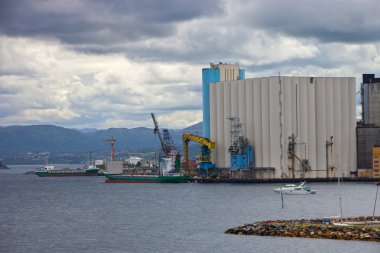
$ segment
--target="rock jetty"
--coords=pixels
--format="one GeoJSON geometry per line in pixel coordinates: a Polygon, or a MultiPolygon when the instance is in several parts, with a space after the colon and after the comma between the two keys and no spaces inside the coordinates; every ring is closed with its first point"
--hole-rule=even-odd
{"type": "Polygon", "coordinates": [[[226,230],[225,233],[229,234],[246,235],[269,236],[297,237],[329,239],[352,240],[373,241],[380,242],[380,216],[371,217],[330,218],[316,219],[286,220],[272,220],[253,223],[226,230]]]}

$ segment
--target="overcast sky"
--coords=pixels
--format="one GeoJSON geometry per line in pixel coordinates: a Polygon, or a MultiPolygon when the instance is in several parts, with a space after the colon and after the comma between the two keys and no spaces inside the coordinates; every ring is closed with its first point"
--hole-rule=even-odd
{"type": "Polygon", "coordinates": [[[149,113],[155,112],[161,127],[182,128],[202,121],[201,69],[209,66],[209,62],[223,62],[238,63],[246,70],[246,78],[279,75],[342,76],[354,76],[360,84],[362,72],[380,74],[380,0],[254,0],[250,1],[236,0],[109,0],[0,0],[0,125],[52,124],[72,128],[148,127],[154,127],[149,113]]]}

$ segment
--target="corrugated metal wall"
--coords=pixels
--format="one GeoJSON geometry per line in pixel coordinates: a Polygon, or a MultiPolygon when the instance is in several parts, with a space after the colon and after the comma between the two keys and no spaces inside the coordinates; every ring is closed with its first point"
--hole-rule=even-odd
{"type": "MultiPolygon", "coordinates": [[[[211,129],[211,140],[216,142],[217,149],[212,156],[218,167],[230,167],[230,156],[227,150],[231,143],[231,127],[229,117],[239,117],[245,134],[251,144],[255,147],[256,167],[274,167],[276,172],[265,171],[263,175],[268,178],[273,177],[279,178],[283,175],[290,176],[290,161],[288,157],[288,151],[289,137],[293,134],[297,137],[295,151],[297,155],[303,159],[309,159],[312,169],[303,176],[310,177],[326,177],[326,163],[331,167],[340,168],[342,176],[349,176],[351,172],[356,171],[356,135],[355,78],[347,77],[265,77],[234,81],[220,82],[210,86],[210,96],[216,96],[210,99],[211,129]],[[330,141],[330,136],[333,136],[333,148],[326,157],[326,141],[330,141]]],[[[296,160],[296,177],[301,177],[301,164],[296,160]]],[[[330,176],[337,176],[337,168],[330,172],[330,176]]]]}

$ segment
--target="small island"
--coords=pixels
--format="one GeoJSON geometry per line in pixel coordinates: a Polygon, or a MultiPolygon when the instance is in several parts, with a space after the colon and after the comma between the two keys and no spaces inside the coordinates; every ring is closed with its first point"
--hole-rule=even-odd
{"type": "Polygon", "coordinates": [[[380,242],[380,216],[371,217],[366,217],[334,218],[312,219],[290,220],[275,220],[263,221],[232,228],[225,231],[226,234],[248,235],[267,236],[298,237],[313,238],[327,239],[356,240],[380,242]]]}
{"type": "Polygon", "coordinates": [[[10,169],[10,168],[3,164],[2,163],[0,160],[0,170],[5,169],[10,169]]]}

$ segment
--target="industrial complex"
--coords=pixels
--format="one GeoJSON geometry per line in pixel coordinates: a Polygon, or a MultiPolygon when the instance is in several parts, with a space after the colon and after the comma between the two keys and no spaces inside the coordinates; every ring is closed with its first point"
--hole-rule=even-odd
{"type": "Polygon", "coordinates": [[[211,161],[216,167],[214,174],[219,176],[222,171],[228,171],[229,177],[238,178],[274,179],[279,178],[315,178],[356,177],[360,176],[379,177],[376,158],[380,148],[380,79],[372,75],[363,75],[363,83],[361,89],[363,113],[363,119],[358,126],[356,115],[356,77],[275,76],[245,79],[245,71],[237,64],[211,63],[210,67],[202,70],[203,89],[204,137],[215,143],[215,148],[211,153],[211,161]],[[361,154],[365,150],[366,156],[361,154]]]}
{"type": "MultiPolygon", "coordinates": [[[[195,180],[211,179],[252,181],[280,180],[284,181],[304,179],[325,180],[340,178],[361,179],[380,178],[380,78],[376,78],[374,74],[363,74],[363,80],[357,93],[356,88],[356,77],[275,76],[255,78],[245,78],[245,72],[238,64],[210,63],[210,67],[202,69],[203,95],[203,136],[183,132],[183,157],[174,143],[168,129],[160,129],[154,114],[151,114],[155,128],[154,133],[158,134],[161,146],[161,151],[157,162],[159,172],[182,174],[195,180]],[[196,142],[202,147],[197,161],[189,159],[189,142],[196,142]],[[362,117],[358,120],[356,98],[360,92],[362,117]]],[[[108,174],[123,174],[123,163],[106,164],[108,174]]],[[[109,140],[113,154],[115,138],[109,140]]],[[[149,166],[149,173],[158,173],[153,166],[149,166]]]]}

